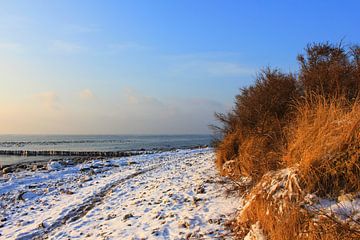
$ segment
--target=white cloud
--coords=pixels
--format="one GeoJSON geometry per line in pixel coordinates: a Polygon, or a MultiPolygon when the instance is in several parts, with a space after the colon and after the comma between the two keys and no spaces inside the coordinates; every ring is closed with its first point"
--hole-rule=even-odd
{"type": "Polygon", "coordinates": [[[205,52],[203,53],[182,54],[168,55],[162,56],[165,65],[168,65],[167,68],[171,76],[178,78],[183,78],[188,79],[190,78],[203,79],[207,77],[221,78],[228,77],[238,77],[249,76],[253,75],[257,70],[253,68],[241,63],[241,54],[237,52],[205,52]]]}
{"type": "Polygon", "coordinates": [[[121,43],[109,44],[108,47],[109,48],[111,52],[119,52],[129,50],[137,50],[135,51],[145,50],[149,48],[148,46],[142,45],[135,42],[124,42],[126,43],[121,43]]]}
{"type": "Polygon", "coordinates": [[[61,40],[56,40],[52,42],[49,48],[50,48],[50,50],[55,52],[68,54],[75,53],[79,53],[85,51],[86,49],[85,47],[78,44],[61,40]]]}
{"type": "Polygon", "coordinates": [[[150,105],[157,106],[164,106],[164,105],[160,100],[156,98],[151,96],[147,96],[142,94],[131,88],[128,87],[124,89],[124,93],[127,101],[127,104],[134,105],[139,105],[146,106],[150,105]]]}
{"type": "Polygon", "coordinates": [[[73,24],[69,24],[64,26],[65,31],[71,33],[92,33],[101,31],[101,28],[99,26],[95,25],[83,25],[73,24]]]}
{"type": "Polygon", "coordinates": [[[254,73],[254,70],[243,66],[241,64],[229,62],[206,62],[208,63],[204,63],[204,67],[209,74],[216,76],[237,76],[250,75],[254,73]]]}
{"type": "Polygon", "coordinates": [[[18,52],[23,52],[23,48],[24,49],[22,45],[18,43],[4,42],[0,42],[0,50],[7,51],[16,52],[20,53],[18,52]]]}
{"type": "Polygon", "coordinates": [[[79,97],[83,100],[85,100],[94,99],[95,97],[94,93],[89,89],[85,89],[83,90],[79,93],[79,97]]]}
{"type": "Polygon", "coordinates": [[[173,70],[175,74],[181,74],[183,73],[187,75],[191,73],[198,75],[204,75],[212,77],[231,77],[244,76],[248,76],[254,73],[255,71],[240,64],[239,63],[223,61],[211,61],[193,60],[191,61],[178,63],[173,66],[173,70]]]}
{"type": "Polygon", "coordinates": [[[0,30],[12,31],[17,30],[21,30],[28,29],[30,24],[34,21],[30,18],[26,16],[22,15],[10,14],[2,13],[0,16],[0,30]]]}
{"type": "Polygon", "coordinates": [[[214,112],[225,112],[225,105],[222,103],[211,99],[203,98],[179,98],[175,97],[169,98],[159,98],[146,93],[146,95],[130,87],[123,89],[123,99],[118,101],[118,106],[111,111],[111,118],[116,119],[119,127],[123,127],[127,133],[189,133],[193,132],[198,133],[200,132],[205,133],[209,132],[208,125],[214,123],[214,112]]]}
{"type": "Polygon", "coordinates": [[[55,92],[51,91],[46,91],[48,92],[43,92],[35,94],[34,97],[36,99],[40,102],[42,106],[49,110],[60,110],[62,107],[58,96],[55,92]]]}

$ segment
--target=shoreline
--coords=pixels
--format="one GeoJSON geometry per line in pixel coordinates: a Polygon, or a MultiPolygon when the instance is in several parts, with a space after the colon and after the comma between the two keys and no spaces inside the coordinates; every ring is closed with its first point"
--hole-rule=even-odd
{"type": "Polygon", "coordinates": [[[74,166],[88,161],[97,160],[102,160],[135,156],[140,155],[144,155],[157,153],[174,151],[179,150],[183,150],[204,149],[210,147],[206,145],[199,145],[195,146],[183,148],[170,148],[154,149],[148,150],[144,149],[124,151],[56,151],[39,151],[17,150],[0,150],[0,156],[19,156],[26,157],[35,156],[52,157],[54,158],[40,160],[17,162],[10,164],[0,164],[0,176],[8,173],[19,172],[26,170],[32,171],[33,172],[39,170],[46,170],[48,163],[53,162],[58,162],[65,166],[74,166]],[[27,155],[23,153],[31,153],[27,155]]]}

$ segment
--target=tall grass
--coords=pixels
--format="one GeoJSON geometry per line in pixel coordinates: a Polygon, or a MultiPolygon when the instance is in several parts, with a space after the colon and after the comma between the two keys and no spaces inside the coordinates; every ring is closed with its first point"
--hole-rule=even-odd
{"type": "MultiPolygon", "coordinates": [[[[222,167],[226,162],[231,160],[233,166],[237,168],[236,172],[240,175],[250,176],[255,180],[267,171],[278,168],[279,164],[279,159],[276,154],[284,143],[283,127],[287,125],[290,118],[293,98],[298,97],[299,93],[296,81],[294,76],[290,74],[284,74],[277,70],[272,70],[267,68],[258,75],[255,84],[247,88],[242,88],[240,94],[236,96],[236,105],[232,112],[225,114],[218,114],[217,117],[223,125],[221,129],[223,134],[223,139],[218,144],[216,148],[216,164],[221,174],[226,174],[222,167]]],[[[233,172],[230,176],[234,177],[233,172]]]]}
{"type": "Polygon", "coordinates": [[[275,170],[282,167],[281,151],[288,143],[287,135],[290,123],[297,120],[299,103],[310,104],[314,95],[323,97],[324,101],[342,98],[349,104],[353,104],[360,92],[360,48],[356,46],[347,48],[340,44],[336,45],[325,43],[308,45],[304,54],[297,56],[300,65],[298,74],[284,73],[277,69],[267,68],[259,73],[253,85],[240,89],[240,93],[236,96],[234,109],[226,114],[215,114],[221,125],[216,128],[222,137],[216,144],[216,165],[221,174],[226,174],[223,169],[223,165],[228,161],[232,161],[232,165],[239,169],[235,171],[240,175],[246,175],[258,179],[269,170],[275,170]]]}
{"type": "Polygon", "coordinates": [[[258,75],[253,85],[242,89],[235,99],[235,106],[230,113],[216,115],[222,126],[217,127],[222,137],[216,145],[216,166],[221,174],[237,179],[245,176],[252,180],[245,199],[246,203],[232,226],[239,238],[243,237],[252,224],[259,224],[269,239],[360,239],[360,223],[355,224],[356,231],[347,224],[339,223],[330,216],[314,221],[315,213],[301,207],[305,195],[314,192],[317,196],[335,198],[345,193],[360,193],[360,48],[356,46],[347,48],[340,44],[336,45],[324,43],[308,45],[304,54],[298,55],[299,70],[297,74],[285,73],[267,68],[258,75]]]}
{"type": "Polygon", "coordinates": [[[289,132],[288,146],[283,158],[286,166],[298,165],[307,190],[309,192],[315,192],[323,196],[327,195],[338,196],[340,192],[360,192],[360,103],[357,99],[351,106],[346,99],[341,97],[328,100],[321,96],[308,98],[306,102],[298,107],[296,118],[289,132]]]}

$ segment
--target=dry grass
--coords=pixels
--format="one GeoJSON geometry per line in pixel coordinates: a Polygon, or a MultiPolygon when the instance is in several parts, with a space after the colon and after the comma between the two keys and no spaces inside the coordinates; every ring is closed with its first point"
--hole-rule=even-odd
{"type": "MultiPolygon", "coordinates": [[[[217,153],[217,166],[221,174],[225,174],[222,167],[225,162],[233,160],[231,164],[236,168],[238,166],[234,163],[236,157],[241,166],[246,165],[252,167],[250,163],[259,164],[262,160],[251,160],[259,156],[268,156],[280,151],[281,146],[286,144],[287,140],[284,136],[284,131],[294,117],[296,112],[293,101],[300,101],[304,96],[308,96],[314,93],[321,96],[329,102],[342,96],[349,102],[353,104],[360,92],[360,46],[345,47],[341,44],[320,43],[308,45],[304,54],[298,55],[299,67],[299,74],[284,73],[277,69],[266,68],[257,75],[254,84],[241,89],[235,100],[235,105],[232,111],[226,114],[216,114],[216,117],[222,125],[213,127],[222,137],[216,147],[217,153]],[[254,138],[261,143],[266,139],[266,144],[260,144],[262,150],[252,149],[257,155],[252,156],[238,150],[244,148],[249,150],[253,140],[249,138],[254,138]],[[246,161],[246,156],[252,158],[246,161]]],[[[313,103],[300,111],[308,111],[299,114],[313,114],[312,112],[313,103]]],[[[249,172],[246,170],[234,169],[233,173],[249,172]]],[[[317,123],[321,124],[321,118],[317,123]]],[[[323,141],[319,137],[318,141],[323,141]]]]}
{"type": "Polygon", "coordinates": [[[358,45],[348,50],[341,45],[326,44],[309,44],[304,55],[299,55],[300,68],[297,75],[283,73],[278,70],[265,69],[257,77],[253,85],[242,89],[236,97],[234,109],[227,114],[216,114],[222,127],[216,127],[222,137],[216,146],[216,165],[220,173],[236,180],[245,177],[252,180],[245,192],[245,206],[231,226],[241,240],[253,226],[258,224],[269,239],[322,239],[326,240],[345,239],[360,239],[360,222],[355,224],[355,230],[348,224],[340,222],[328,215],[303,208],[304,196],[314,192],[317,196],[335,198],[346,193],[360,193],[360,187],[360,52],[358,45]]]}
{"type": "Polygon", "coordinates": [[[347,192],[360,192],[360,104],[357,100],[351,105],[343,98],[327,100],[318,95],[309,98],[298,107],[298,114],[292,126],[288,128],[289,134],[289,143],[286,149],[282,152],[285,168],[281,170],[271,171],[273,169],[279,169],[279,165],[275,167],[262,166],[264,159],[256,160],[262,156],[263,143],[266,143],[266,139],[247,137],[239,147],[241,154],[237,157],[238,161],[236,166],[239,173],[244,176],[255,176],[257,171],[263,172],[258,174],[259,178],[256,185],[249,191],[244,201],[245,205],[231,226],[236,234],[237,238],[242,239],[248,232],[252,225],[258,223],[268,239],[284,240],[291,239],[322,239],[327,240],[350,239],[360,239],[360,224],[356,222],[354,230],[348,223],[341,222],[329,214],[315,211],[302,207],[304,202],[304,195],[315,192],[319,196],[329,196],[336,197],[347,192]]]}
{"type": "Polygon", "coordinates": [[[216,153],[216,165],[220,173],[230,177],[233,179],[238,179],[241,177],[250,177],[255,184],[265,173],[271,170],[279,169],[281,162],[280,163],[281,156],[279,151],[274,151],[271,145],[270,146],[271,139],[265,136],[250,135],[245,138],[240,132],[227,135],[217,148],[216,153]]]}
{"type": "Polygon", "coordinates": [[[290,129],[289,143],[287,149],[283,158],[286,165],[291,166],[297,163],[307,192],[315,192],[321,196],[327,195],[338,196],[340,191],[351,192],[356,192],[360,191],[360,102],[356,101],[352,106],[347,105],[345,99],[340,99],[326,100],[321,97],[313,97],[299,108],[298,114],[294,124],[290,129]]]}
{"type": "Polygon", "coordinates": [[[245,204],[238,214],[237,219],[232,222],[230,226],[234,231],[236,239],[243,239],[254,224],[258,224],[267,238],[271,240],[287,240],[296,239],[301,240],[310,239],[315,240],[320,239],[324,240],[359,239],[360,235],[360,225],[357,221],[352,227],[349,223],[340,222],[333,216],[324,212],[317,212],[303,207],[305,193],[301,188],[299,182],[299,170],[295,167],[276,171],[272,171],[264,175],[262,178],[246,197],[244,201],[245,204]]]}
{"type": "Polygon", "coordinates": [[[304,218],[303,213],[297,204],[300,200],[302,196],[302,192],[297,182],[297,176],[295,172],[284,170],[270,172],[264,175],[247,197],[244,202],[246,203],[237,218],[235,231],[237,232],[239,238],[244,237],[252,224],[259,222],[262,229],[269,239],[293,239],[300,232],[299,229],[304,218]]]}
{"type": "Polygon", "coordinates": [[[283,74],[278,70],[264,69],[257,77],[255,84],[246,88],[241,89],[240,94],[236,96],[236,105],[233,111],[227,114],[217,114],[217,119],[223,124],[223,128],[215,128],[224,134],[223,139],[216,145],[216,166],[222,175],[227,175],[233,178],[238,178],[242,176],[251,176],[255,181],[268,171],[277,169],[280,161],[279,154],[279,146],[282,146],[284,140],[283,127],[287,125],[289,113],[292,106],[292,100],[298,93],[295,77],[290,74],[283,74]]]}
{"type": "Polygon", "coordinates": [[[228,172],[224,166],[225,162],[230,161],[236,158],[239,153],[238,149],[239,147],[242,136],[241,132],[239,132],[235,131],[235,132],[227,134],[224,138],[218,145],[216,149],[216,159],[215,163],[218,170],[221,175],[228,175],[232,176],[236,171],[236,175],[238,175],[237,171],[236,166],[231,167],[230,169],[233,173],[228,172]]]}
{"type": "Polygon", "coordinates": [[[279,158],[280,160],[280,155],[269,146],[270,141],[268,137],[252,135],[243,140],[239,146],[239,154],[234,160],[235,169],[237,170],[234,174],[238,176],[250,177],[255,184],[263,175],[269,171],[278,169],[280,165],[279,158]]]}

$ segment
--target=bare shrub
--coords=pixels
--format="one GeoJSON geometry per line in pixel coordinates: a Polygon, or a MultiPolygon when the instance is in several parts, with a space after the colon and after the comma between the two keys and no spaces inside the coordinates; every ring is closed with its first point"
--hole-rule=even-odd
{"type": "Polygon", "coordinates": [[[339,221],[331,215],[309,209],[304,199],[307,194],[314,193],[319,196],[336,198],[346,193],[360,193],[360,49],[357,45],[347,49],[340,44],[321,43],[308,45],[305,54],[298,56],[300,67],[298,75],[285,74],[277,70],[265,69],[258,75],[254,84],[246,88],[242,88],[236,97],[234,109],[229,113],[216,115],[222,126],[214,128],[222,135],[215,147],[216,153],[216,165],[220,172],[236,180],[245,177],[252,179],[243,192],[246,196],[243,207],[235,220],[230,223],[236,238],[243,239],[252,228],[260,228],[269,239],[322,239],[326,240],[341,239],[359,239],[360,223],[357,219],[347,222],[339,221]]]}
{"type": "Polygon", "coordinates": [[[337,45],[326,43],[321,43],[319,44],[312,44],[307,46],[305,55],[299,55],[298,60],[300,64],[300,70],[299,79],[306,94],[314,93],[329,98],[340,96],[344,96],[349,100],[355,99],[359,92],[360,80],[358,73],[359,59],[359,47],[353,47],[353,50],[347,50],[341,43],[337,45]]]}
{"type": "Polygon", "coordinates": [[[244,174],[253,177],[257,179],[268,170],[273,170],[278,168],[279,159],[276,153],[284,141],[283,127],[287,125],[292,101],[299,93],[296,81],[293,75],[281,73],[279,70],[272,70],[268,68],[262,71],[258,76],[254,85],[247,88],[243,88],[237,97],[234,110],[228,114],[217,114],[218,120],[223,124],[223,128],[217,128],[223,133],[223,140],[216,145],[216,152],[217,157],[216,164],[221,173],[224,174],[222,166],[226,161],[230,161],[236,162],[232,165],[237,169],[233,169],[232,176],[244,174]]]}

